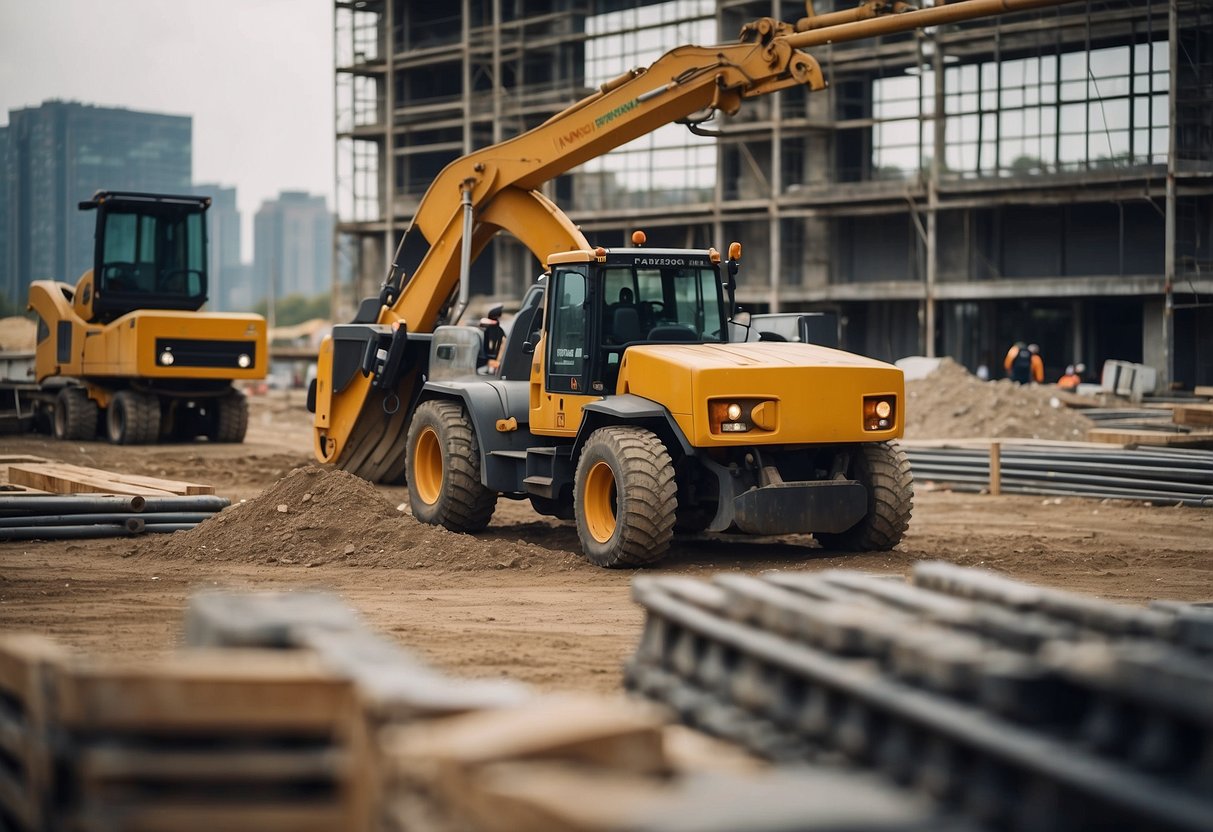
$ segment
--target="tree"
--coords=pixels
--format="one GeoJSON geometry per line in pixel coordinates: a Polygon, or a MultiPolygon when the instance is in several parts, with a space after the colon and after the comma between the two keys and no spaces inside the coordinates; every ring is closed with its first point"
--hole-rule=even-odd
{"type": "MultiPolygon", "coordinates": [[[[317,318],[327,318],[331,317],[330,296],[326,294],[309,297],[303,295],[295,294],[279,299],[275,304],[274,325],[280,327],[291,326],[317,318]]],[[[268,310],[266,301],[262,300],[253,308],[255,313],[265,316],[268,310]]]]}

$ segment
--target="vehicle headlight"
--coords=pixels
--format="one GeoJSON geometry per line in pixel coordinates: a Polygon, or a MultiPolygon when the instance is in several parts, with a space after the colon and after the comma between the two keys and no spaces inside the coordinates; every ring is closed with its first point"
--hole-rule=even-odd
{"type": "Polygon", "coordinates": [[[245,369],[251,366],[252,361],[250,355],[241,353],[237,356],[237,364],[241,369],[245,369]]]}
{"type": "Polygon", "coordinates": [[[709,401],[708,406],[709,428],[713,434],[725,433],[736,434],[749,432],[757,428],[766,431],[773,431],[776,426],[776,401],[767,399],[745,398],[736,400],[720,399],[709,401]]]}
{"type": "Polygon", "coordinates": [[[174,362],[174,357],[171,351],[166,350],[159,355],[159,360],[162,365],[171,366],[174,362]]]}
{"type": "Polygon", "coordinates": [[[887,430],[895,427],[896,397],[892,395],[883,395],[881,396],[865,396],[863,403],[863,413],[864,429],[869,431],[878,430],[887,430]]]}

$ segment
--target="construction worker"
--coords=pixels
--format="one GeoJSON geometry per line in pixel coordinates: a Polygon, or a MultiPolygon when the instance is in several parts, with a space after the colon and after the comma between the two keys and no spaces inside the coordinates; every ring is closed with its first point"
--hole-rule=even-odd
{"type": "Polygon", "coordinates": [[[482,348],[482,354],[477,364],[487,369],[487,374],[498,374],[500,367],[500,360],[505,338],[504,328],[500,325],[500,319],[504,308],[500,305],[496,305],[480,320],[479,325],[483,333],[482,348]]]}
{"type": "Polygon", "coordinates": [[[1028,384],[1031,379],[1032,355],[1023,341],[1013,343],[1004,360],[1004,367],[1009,378],[1020,384],[1028,384]]]}
{"type": "Polygon", "coordinates": [[[1057,382],[1058,388],[1065,391],[1070,392],[1074,391],[1081,382],[1081,377],[1076,373],[1076,369],[1074,365],[1067,365],[1065,373],[1057,382]]]}
{"type": "Polygon", "coordinates": [[[1040,355],[1040,349],[1038,345],[1033,343],[1028,346],[1030,366],[1030,374],[1032,382],[1038,384],[1043,384],[1044,380],[1044,369],[1043,360],[1040,355]]]}

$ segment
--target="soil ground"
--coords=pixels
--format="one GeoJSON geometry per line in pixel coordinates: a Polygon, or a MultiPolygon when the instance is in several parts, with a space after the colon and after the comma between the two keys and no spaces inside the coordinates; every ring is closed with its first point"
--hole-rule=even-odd
{"type": "MultiPolygon", "coordinates": [[[[204,588],[328,589],[359,609],[373,626],[455,675],[507,676],[548,689],[616,690],[622,663],[635,646],[643,616],[629,598],[630,571],[599,570],[580,559],[574,526],[539,516],[527,504],[502,500],[488,532],[472,537],[421,526],[395,508],[408,498],[400,487],[378,487],[312,466],[310,427],[299,396],[273,393],[254,399],[248,439],[243,445],[193,444],[121,448],[100,442],[61,443],[39,436],[0,437],[1,452],[34,454],[75,464],[211,483],[238,505],[190,532],[118,540],[0,543],[0,629],[41,631],[89,653],[151,657],[173,650],[179,640],[183,608],[191,592],[204,588]]],[[[965,495],[941,491],[919,482],[909,536],[891,553],[840,555],[821,550],[810,537],[768,539],[713,534],[680,540],[656,571],[702,576],[725,570],[853,568],[902,574],[918,559],[935,559],[991,568],[1033,581],[1135,603],[1156,599],[1203,600],[1213,599],[1213,510],[1038,497],[965,495]]]]}

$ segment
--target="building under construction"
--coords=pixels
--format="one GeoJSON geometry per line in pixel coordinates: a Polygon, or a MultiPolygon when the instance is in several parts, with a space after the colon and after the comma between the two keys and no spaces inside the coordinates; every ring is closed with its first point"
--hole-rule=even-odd
{"type": "MultiPolygon", "coordinates": [[[[1056,7],[813,49],[830,86],[820,93],[797,88],[747,102],[736,116],[699,126],[668,125],[548,183],[546,191],[598,245],[623,245],[633,229],[644,228],[652,245],[701,247],[741,240],[745,253],[739,298],[750,311],[837,310],[846,348],[887,360],[911,354],[946,355],[999,376],[1006,347],[1015,340],[1038,342],[1052,378],[1068,363],[1085,362],[1094,374],[1106,358],[1145,362],[1183,386],[1213,384],[1213,7],[1204,0],[1092,0],[1056,7]]],[[[445,4],[344,0],[334,5],[339,273],[354,277],[338,289],[336,314],[348,317],[359,297],[376,294],[392,251],[432,179],[450,160],[534,127],[630,67],[645,66],[674,45],[734,41],[743,24],[765,16],[793,22],[807,14],[804,3],[725,0],[454,0],[445,4]]],[[[542,266],[516,241],[498,237],[473,268],[472,294],[517,299],[542,266]]],[[[855,5],[816,0],[817,14],[855,5]]]]}

